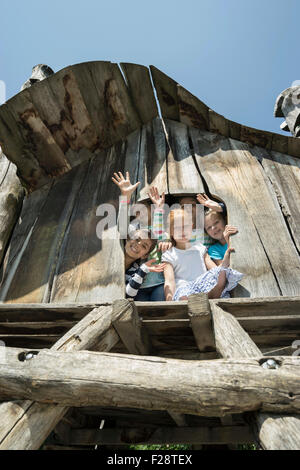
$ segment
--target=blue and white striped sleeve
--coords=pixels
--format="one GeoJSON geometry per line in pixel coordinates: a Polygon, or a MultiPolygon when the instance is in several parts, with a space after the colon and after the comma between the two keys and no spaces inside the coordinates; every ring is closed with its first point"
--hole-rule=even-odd
{"type": "Polygon", "coordinates": [[[147,267],[145,263],[144,263],[133,273],[131,277],[128,281],[126,285],[126,293],[128,297],[130,297],[134,298],[137,294],[143,282],[146,275],[150,272],[148,267],[147,267]]]}

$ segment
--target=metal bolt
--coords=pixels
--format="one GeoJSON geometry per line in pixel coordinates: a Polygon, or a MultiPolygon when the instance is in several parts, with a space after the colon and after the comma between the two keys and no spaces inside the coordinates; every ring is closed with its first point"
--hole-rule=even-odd
{"type": "Polygon", "coordinates": [[[266,369],[277,369],[279,368],[279,364],[273,359],[268,359],[268,360],[263,363],[262,362],[262,367],[266,369]]]}

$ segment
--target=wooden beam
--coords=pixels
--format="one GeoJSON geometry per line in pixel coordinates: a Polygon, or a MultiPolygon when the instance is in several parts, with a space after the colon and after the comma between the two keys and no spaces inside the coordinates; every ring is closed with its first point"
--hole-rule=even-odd
{"type": "Polygon", "coordinates": [[[149,355],[152,349],[150,339],[147,332],[143,327],[134,303],[135,302],[125,299],[115,301],[113,305],[114,315],[116,319],[113,321],[113,325],[122,341],[129,353],[137,355],[149,355]]]}
{"type": "MultiPolygon", "coordinates": [[[[46,405],[28,401],[24,402],[9,402],[0,404],[0,450],[38,449],[55,426],[65,414],[68,408],[56,405],[46,405]],[[36,432],[32,432],[33,428],[36,432]]],[[[93,310],[81,320],[81,321],[53,346],[53,350],[68,351],[85,349],[89,347],[104,351],[110,350],[119,339],[112,326],[113,312],[111,306],[103,306],[93,310]]]]}
{"type": "Polygon", "coordinates": [[[228,426],[224,427],[184,427],[178,428],[174,427],[148,428],[108,429],[99,430],[89,429],[73,430],[70,434],[70,439],[68,445],[111,445],[136,443],[141,444],[208,444],[231,443],[249,443],[253,438],[247,426],[228,426]],[[134,441],[130,440],[133,435],[134,441]]]}
{"type": "Polygon", "coordinates": [[[42,350],[32,360],[21,362],[19,358],[23,350],[6,347],[6,359],[0,369],[0,399],[28,399],[40,402],[79,407],[88,405],[103,406],[132,407],[142,409],[157,409],[204,416],[220,416],[258,410],[277,413],[300,413],[300,383],[299,379],[300,359],[295,357],[276,357],[279,368],[270,370],[261,366],[261,362],[266,361],[266,357],[243,359],[225,359],[213,361],[185,361],[149,356],[140,356],[78,351],[65,352],[49,350],[42,350]]]}
{"type": "Polygon", "coordinates": [[[198,348],[200,352],[213,351],[215,350],[215,342],[212,325],[212,318],[210,306],[208,298],[206,294],[199,293],[189,296],[188,301],[188,315],[190,319],[191,325],[193,332],[198,348]]]}
{"type": "MultiPolygon", "coordinates": [[[[250,421],[254,429],[263,448],[269,450],[286,449],[295,450],[300,448],[300,418],[292,415],[288,416],[274,416],[263,413],[251,414],[250,421]]],[[[222,310],[215,302],[211,302],[211,307],[212,311],[217,350],[224,357],[257,357],[261,354],[259,349],[240,325],[238,321],[230,314],[222,310]]],[[[297,364],[299,359],[293,357],[290,360],[297,364]]]]}
{"type": "Polygon", "coordinates": [[[261,357],[262,353],[249,336],[243,329],[235,318],[227,312],[225,312],[216,304],[211,304],[215,337],[216,344],[216,348],[220,355],[225,358],[256,357],[261,357]]]}

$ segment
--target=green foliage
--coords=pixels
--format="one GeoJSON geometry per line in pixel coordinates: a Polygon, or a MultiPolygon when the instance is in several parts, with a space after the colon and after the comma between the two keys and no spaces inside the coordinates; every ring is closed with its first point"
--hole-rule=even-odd
{"type": "Polygon", "coordinates": [[[191,446],[190,445],[180,444],[174,444],[170,445],[166,444],[164,445],[131,445],[130,444],[129,449],[134,450],[190,450],[191,446]]]}

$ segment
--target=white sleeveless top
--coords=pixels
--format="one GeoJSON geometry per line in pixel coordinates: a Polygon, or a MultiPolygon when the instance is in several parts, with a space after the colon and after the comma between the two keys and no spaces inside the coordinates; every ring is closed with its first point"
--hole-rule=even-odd
{"type": "Polygon", "coordinates": [[[204,256],[207,250],[205,246],[200,243],[192,245],[189,249],[183,250],[179,249],[175,247],[167,251],[162,254],[162,262],[167,262],[171,264],[174,269],[176,288],[183,286],[187,282],[194,281],[198,277],[203,274],[207,271],[204,260],[204,256]]]}

